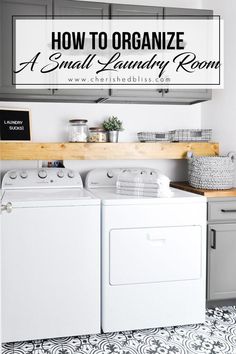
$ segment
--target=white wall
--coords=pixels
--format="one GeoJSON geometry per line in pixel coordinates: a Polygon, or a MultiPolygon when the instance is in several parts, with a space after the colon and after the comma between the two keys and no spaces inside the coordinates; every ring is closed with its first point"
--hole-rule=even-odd
{"type": "Polygon", "coordinates": [[[236,151],[236,73],[235,65],[236,49],[236,43],[235,39],[236,29],[235,15],[236,11],[236,0],[230,0],[224,1],[220,0],[203,0],[202,3],[203,7],[213,9],[215,14],[221,15],[224,21],[224,62],[225,66],[224,79],[224,89],[220,90],[214,90],[213,95],[213,100],[206,103],[202,104],[202,127],[209,127],[213,129],[213,137],[215,140],[220,142],[221,149],[221,153],[226,153],[230,151],[236,151]]]}
{"type": "MultiPolygon", "coordinates": [[[[121,135],[120,141],[135,141],[137,138],[136,133],[140,131],[162,131],[181,128],[201,128],[201,105],[185,106],[138,105],[120,105],[65,103],[34,103],[0,102],[0,106],[4,107],[25,108],[30,108],[32,113],[32,135],[33,141],[67,141],[67,133],[66,128],[68,120],[72,118],[81,117],[88,119],[90,126],[97,125],[110,115],[117,115],[124,122],[125,130],[121,135]]],[[[186,162],[174,160],[160,160],[156,161],[80,161],[66,162],[66,165],[77,168],[83,173],[92,168],[100,166],[150,166],[161,170],[174,180],[180,180],[185,179],[186,173],[186,162]]],[[[201,8],[201,0],[159,0],[157,6],[189,7],[201,8]]],[[[10,168],[29,167],[38,167],[36,162],[19,161],[17,162],[12,161],[10,162],[2,162],[1,170],[3,172],[10,168]]],[[[124,3],[136,5],[157,5],[157,0],[138,0],[134,1],[128,0],[105,0],[105,2],[124,3]]]]}
{"type": "MultiPolygon", "coordinates": [[[[68,120],[74,118],[87,118],[90,126],[98,125],[106,118],[110,115],[117,115],[123,122],[125,129],[120,135],[120,141],[137,141],[137,132],[142,131],[163,131],[181,128],[199,128],[201,124],[200,105],[185,106],[140,105],[119,105],[67,103],[18,103],[0,102],[1,107],[28,108],[31,110],[32,118],[32,140],[36,142],[48,142],[67,141],[67,128],[68,120]]],[[[160,169],[174,179],[180,179],[184,178],[186,169],[184,161],[168,161],[160,160],[158,161],[128,161],[124,162],[120,161],[82,161],[70,163],[66,163],[72,167],[78,167],[82,172],[98,166],[127,166],[131,165],[150,166],[160,169]]],[[[2,162],[2,171],[14,166],[18,167],[22,163],[2,162]]],[[[35,166],[35,163],[24,162],[23,166],[35,166]]]]}

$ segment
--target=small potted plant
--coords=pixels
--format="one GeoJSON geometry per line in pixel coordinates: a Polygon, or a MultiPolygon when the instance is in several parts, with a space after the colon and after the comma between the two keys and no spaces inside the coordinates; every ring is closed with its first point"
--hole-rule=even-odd
{"type": "Polygon", "coordinates": [[[116,116],[112,116],[103,122],[103,129],[108,132],[108,141],[111,142],[116,143],[118,142],[119,132],[120,131],[124,130],[122,121],[120,121],[116,116]]]}

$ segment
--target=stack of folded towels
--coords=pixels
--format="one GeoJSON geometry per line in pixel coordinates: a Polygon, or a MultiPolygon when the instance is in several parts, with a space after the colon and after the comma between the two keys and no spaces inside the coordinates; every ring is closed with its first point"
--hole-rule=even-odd
{"type": "Polygon", "coordinates": [[[134,169],[126,169],[122,170],[117,179],[116,186],[116,190],[118,194],[139,196],[150,197],[171,197],[172,193],[170,187],[170,179],[159,171],[154,169],[134,169]]]}

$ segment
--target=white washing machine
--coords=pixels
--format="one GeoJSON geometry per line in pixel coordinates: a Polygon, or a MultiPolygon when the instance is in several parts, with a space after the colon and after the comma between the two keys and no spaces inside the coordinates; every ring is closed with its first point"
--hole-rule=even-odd
{"type": "Polygon", "coordinates": [[[174,189],[172,198],[150,198],[127,196],[116,194],[115,183],[120,169],[97,169],[89,172],[86,179],[85,187],[102,200],[102,328],[104,332],[189,324],[204,322],[205,318],[206,247],[206,197],[174,189]]]}
{"type": "Polygon", "coordinates": [[[81,178],[78,172],[65,169],[52,168],[39,170],[11,171],[5,174],[2,184],[1,216],[2,230],[2,249],[1,253],[2,265],[2,342],[9,342],[96,333],[100,332],[100,201],[83,188],[81,178]]]}

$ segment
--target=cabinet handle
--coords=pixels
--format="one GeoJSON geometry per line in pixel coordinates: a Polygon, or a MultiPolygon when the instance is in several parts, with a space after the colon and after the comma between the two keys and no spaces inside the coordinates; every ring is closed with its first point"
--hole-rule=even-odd
{"type": "Polygon", "coordinates": [[[160,89],[159,88],[158,93],[162,93],[162,91],[164,90],[160,89]]]}
{"type": "Polygon", "coordinates": [[[167,93],[169,92],[169,89],[164,89],[164,92],[167,93]]]}
{"type": "Polygon", "coordinates": [[[221,212],[226,213],[236,213],[236,209],[221,209],[221,212]]]}
{"type": "Polygon", "coordinates": [[[108,100],[108,98],[106,97],[104,98],[100,98],[95,101],[97,103],[102,103],[108,100]]]}
{"type": "Polygon", "coordinates": [[[216,249],[216,230],[215,229],[211,229],[212,233],[212,238],[211,247],[212,249],[216,249]]]}

